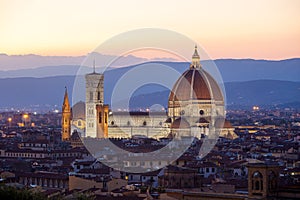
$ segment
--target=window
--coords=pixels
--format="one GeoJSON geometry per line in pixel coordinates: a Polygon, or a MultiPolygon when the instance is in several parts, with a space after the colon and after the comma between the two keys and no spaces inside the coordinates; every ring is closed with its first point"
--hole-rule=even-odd
{"type": "Polygon", "coordinates": [[[206,169],[206,173],[209,173],[209,168],[207,167],[206,169]]]}
{"type": "Polygon", "coordinates": [[[105,113],[105,117],[104,115],[105,119],[105,124],[107,124],[108,113],[106,111],[105,113]]]}
{"type": "Polygon", "coordinates": [[[215,172],[215,168],[212,168],[212,172],[214,173],[215,172]]]}
{"type": "Polygon", "coordinates": [[[260,185],[259,181],[256,181],[255,184],[255,190],[259,190],[260,189],[260,185]]]}
{"type": "Polygon", "coordinates": [[[262,174],[258,171],[257,171],[253,173],[252,178],[253,179],[252,182],[252,188],[254,188],[254,190],[258,190],[262,191],[263,189],[263,179],[262,181],[263,177],[262,174]],[[254,186],[253,184],[254,182],[254,186]]]}
{"type": "Polygon", "coordinates": [[[98,90],[98,97],[97,98],[99,102],[100,99],[100,92],[98,90]]]}
{"type": "Polygon", "coordinates": [[[183,109],[181,112],[180,110],[180,115],[184,115],[185,113],[185,111],[183,109]]]}
{"type": "Polygon", "coordinates": [[[102,123],[102,112],[99,112],[99,123],[102,123]]]}
{"type": "Polygon", "coordinates": [[[90,101],[93,101],[93,92],[90,92],[90,101]]]}

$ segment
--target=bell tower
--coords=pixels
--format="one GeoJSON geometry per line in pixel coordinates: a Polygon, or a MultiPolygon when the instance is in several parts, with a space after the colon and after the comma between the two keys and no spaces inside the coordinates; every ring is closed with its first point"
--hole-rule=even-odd
{"type": "Polygon", "coordinates": [[[108,115],[108,106],[104,104],[104,75],[99,73],[96,73],[95,68],[95,62],[94,60],[93,73],[88,74],[87,73],[85,77],[86,83],[86,132],[85,137],[102,138],[107,137],[108,128],[105,128],[105,122],[107,126],[107,120],[105,121],[105,120],[108,115]]]}
{"type": "Polygon", "coordinates": [[[271,165],[263,163],[251,163],[247,165],[248,169],[248,190],[249,196],[250,198],[255,197],[261,197],[265,198],[267,197],[274,196],[278,187],[279,171],[279,167],[275,165],[271,165]]]}
{"type": "Polygon", "coordinates": [[[70,139],[71,131],[71,122],[72,116],[71,107],[69,102],[67,88],[65,88],[64,101],[63,100],[62,113],[62,141],[66,141],[70,139]]]}

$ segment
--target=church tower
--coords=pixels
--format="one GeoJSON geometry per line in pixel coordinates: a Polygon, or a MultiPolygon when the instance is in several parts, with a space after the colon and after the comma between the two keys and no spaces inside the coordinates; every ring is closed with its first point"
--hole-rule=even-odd
{"type": "Polygon", "coordinates": [[[106,138],[108,134],[108,105],[104,105],[104,75],[99,73],[96,73],[95,68],[95,61],[94,63],[94,68],[93,72],[94,73],[86,74],[85,78],[86,82],[86,132],[85,136],[87,137],[100,138],[106,138]]]}
{"type": "Polygon", "coordinates": [[[278,188],[279,176],[279,166],[262,163],[249,163],[247,167],[248,167],[248,193],[250,198],[257,197],[257,196],[265,198],[273,196],[276,196],[276,192],[278,188]]]}
{"type": "Polygon", "coordinates": [[[71,129],[71,120],[72,116],[70,103],[69,102],[67,88],[65,88],[64,101],[63,100],[62,113],[62,141],[65,141],[70,139],[71,129]]]}

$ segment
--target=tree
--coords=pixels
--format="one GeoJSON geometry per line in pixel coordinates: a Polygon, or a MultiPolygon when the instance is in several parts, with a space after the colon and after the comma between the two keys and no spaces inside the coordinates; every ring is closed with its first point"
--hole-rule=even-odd
{"type": "Polygon", "coordinates": [[[14,187],[6,186],[1,186],[0,189],[0,199],[3,200],[38,200],[42,200],[46,198],[43,194],[39,193],[35,193],[26,189],[19,189],[14,187]]]}

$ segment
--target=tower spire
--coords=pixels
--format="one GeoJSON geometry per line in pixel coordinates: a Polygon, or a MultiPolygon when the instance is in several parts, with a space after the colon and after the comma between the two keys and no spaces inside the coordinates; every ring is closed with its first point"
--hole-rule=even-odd
{"type": "Polygon", "coordinates": [[[64,102],[63,101],[62,112],[62,139],[63,141],[68,140],[70,139],[71,129],[71,120],[72,116],[71,109],[68,97],[67,87],[65,87],[64,102]]]}
{"type": "Polygon", "coordinates": [[[95,73],[95,58],[93,61],[93,73],[95,73]]]}
{"type": "Polygon", "coordinates": [[[197,45],[195,45],[194,53],[192,57],[192,62],[190,68],[200,68],[201,66],[200,61],[200,57],[197,50],[197,45]]]}
{"type": "Polygon", "coordinates": [[[63,105],[63,112],[65,110],[69,110],[70,109],[70,105],[68,97],[68,93],[66,85],[65,87],[65,91],[63,105]]]}

